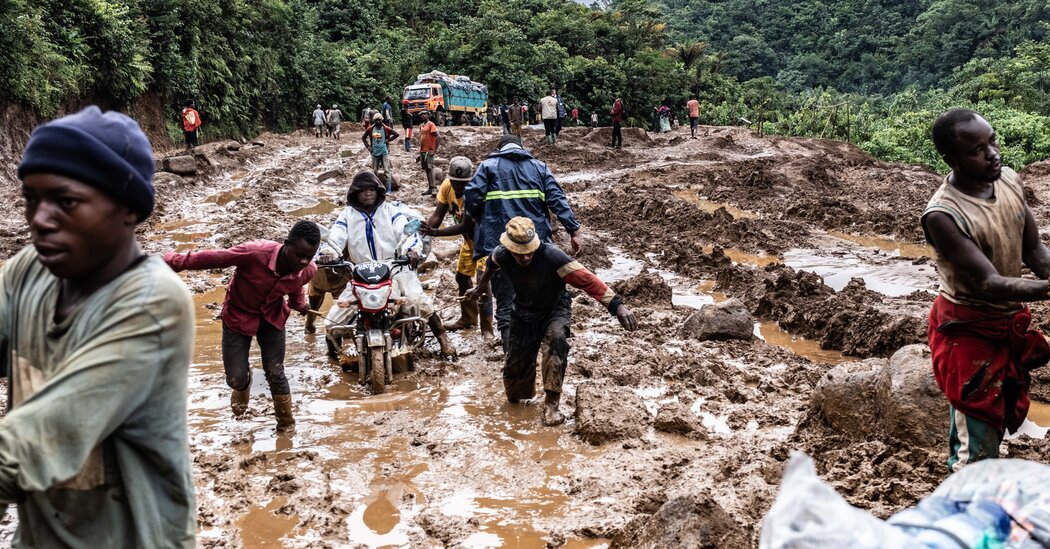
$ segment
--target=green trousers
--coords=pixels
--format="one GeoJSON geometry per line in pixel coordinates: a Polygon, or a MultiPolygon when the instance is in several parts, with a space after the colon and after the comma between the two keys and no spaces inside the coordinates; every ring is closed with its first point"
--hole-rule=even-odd
{"type": "Polygon", "coordinates": [[[949,456],[948,463],[949,472],[956,472],[966,465],[984,459],[993,459],[999,457],[999,448],[1003,438],[1003,432],[988,424],[967,416],[950,406],[949,456]]]}

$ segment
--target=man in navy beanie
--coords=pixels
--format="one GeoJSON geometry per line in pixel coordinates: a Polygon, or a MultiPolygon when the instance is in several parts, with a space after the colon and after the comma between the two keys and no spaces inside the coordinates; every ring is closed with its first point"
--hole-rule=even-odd
{"type": "Polygon", "coordinates": [[[0,267],[0,337],[5,343],[0,357],[9,373],[10,409],[0,423],[0,503],[17,503],[19,522],[14,547],[193,547],[196,523],[186,424],[186,383],[193,342],[194,317],[191,299],[183,283],[160,258],[144,256],[134,236],[135,227],[150,215],[154,202],[152,151],[148,140],[134,120],[118,112],[102,112],[94,106],[35,128],[18,169],[32,243],[0,267]]]}

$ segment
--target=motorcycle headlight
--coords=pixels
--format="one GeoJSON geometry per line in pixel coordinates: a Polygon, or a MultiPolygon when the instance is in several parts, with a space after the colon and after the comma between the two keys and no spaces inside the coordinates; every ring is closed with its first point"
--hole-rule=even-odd
{"type": "Polygon", "coordinates": [[[355,292],[357,296],[360,308],[372,311],[376,311],[386,307],[391,291],[390,285],[376,289],[370,289],[358,288],[355,292]]]}

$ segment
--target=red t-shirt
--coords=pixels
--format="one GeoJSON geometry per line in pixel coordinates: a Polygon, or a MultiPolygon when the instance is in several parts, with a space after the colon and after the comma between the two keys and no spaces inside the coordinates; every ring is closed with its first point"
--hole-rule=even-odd
{"type": "Polygon", "coordinates": [[[194,131],[200,126],[201,122],[199,113],[193,107],[186,107],[182,112],[182,120],[185,131],[194,131]]]}
{"type": "Polygon", "coordinates": [[[694,99],[689,101],[688,101],[687,105],[690,118],[699,118],[699,102],[694,99]]]}
{"type": "Polygon", "coordinates": [[[264,320],[279,330],[283,330],[291,309],[300,310],[308,305],[302,289],[313,277],[318,267],[312,262],[304,269],[279,277],[276,272],[278,254],[282,246],[278,241],[256,240],[227,249],[184,253],[168,252],[162,258],[174,271],[211,269],[237,267],[228,285],[221,315],[224,325],[241,334],[253,336],[257,333],[260,321],[264,320]]]}
{"type": "Polygon", "coordinates": [[[438,134],[437,126],[432,121],[428,121],[419,128],[421,139],[420,151],[424,152],[436,152],[437,132],[438,134]]]}

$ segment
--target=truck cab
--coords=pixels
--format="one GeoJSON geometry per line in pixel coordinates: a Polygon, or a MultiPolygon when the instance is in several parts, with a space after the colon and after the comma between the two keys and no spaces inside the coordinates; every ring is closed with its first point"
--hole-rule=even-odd
{"type": "Polygon", "coordinates": [[[415,117],[420,111],[425,110],[436,112],[445,108],[445,101],[441,86],[436,83],[425,83],[405,86],[403,99],[408,100],[408,111],[415,117]]]}

